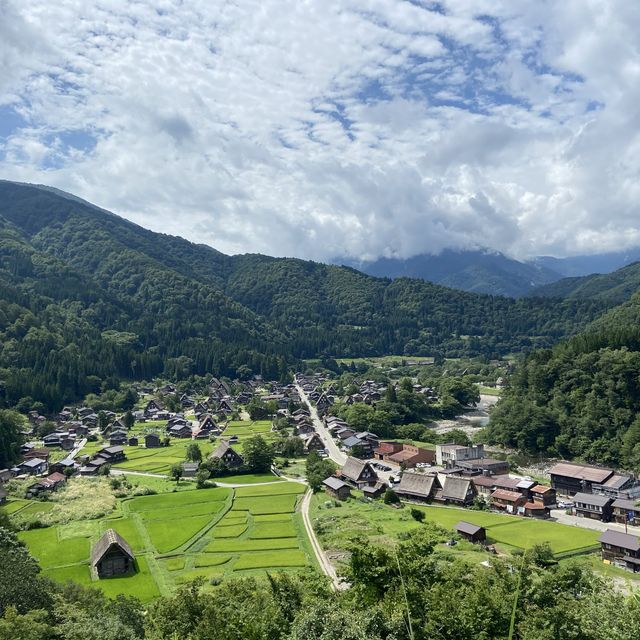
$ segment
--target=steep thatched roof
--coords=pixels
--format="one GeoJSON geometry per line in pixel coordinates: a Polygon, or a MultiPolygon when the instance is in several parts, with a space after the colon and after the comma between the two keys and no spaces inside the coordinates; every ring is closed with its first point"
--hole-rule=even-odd
{"type": "Polygon", "coordinates": [[[424,498],[430,498],[435,487],[439,488],[440,484],[436,476],[431,474],[409,472],[405,471],[402,476],[401,481],[396,490],[397,493],[424,498]]]}
{"type": "Polygon", "coordinates": [[[472,479],[453,476],[449,475],[445,477],[442,495],[444,499],[464,501],[466,498],[469,490],[473,488],[473,483],[472,479]]]}
{"type": "Polygon", "coordinates": [[[105,556],[112,546],[116,546],[132,560],[134,560],[134,556],[130,546],[114,529],[108,529],[93,547],[91,554],[91,562],[92,566],[96,566],[101,559],[105,556]]]}

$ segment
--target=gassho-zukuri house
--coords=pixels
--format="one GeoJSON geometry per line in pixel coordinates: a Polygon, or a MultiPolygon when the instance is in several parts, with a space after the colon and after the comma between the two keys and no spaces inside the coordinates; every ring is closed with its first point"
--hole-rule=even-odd
{"type": "Polygon", "coordinates": [[[108,529],[93,547],[91,554],[91,568],[96,571],[98,578],[106,578],[123,575],[135,572],[135,558],[130,546],[114,529],[108,529]]]}

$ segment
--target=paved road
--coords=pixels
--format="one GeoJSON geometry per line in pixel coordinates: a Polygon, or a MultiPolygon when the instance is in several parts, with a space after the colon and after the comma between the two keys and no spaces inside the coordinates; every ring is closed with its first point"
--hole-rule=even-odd
{"type": "MultiPolygon", "coordinates": [[[[348,456],[340,449],[320,418],[316,408],[312,405],[304,391],[296,381],[295,385],[304,403],[308,405],[313,423],[331,458],[334,462],[340,466],[344,465],[348,456]]],[[[388,484],[390,476],[396,474],[400,471],[400,467],[391,463],[383,463],[393,470],[386,472],[375,469],[380,480],[388,484]]],[[[379,461],[370,458],[369,462],[374,463],[379,461]]]]}
{"type": "Polygon", "coordinates": [[[75,459],[79,452],[83,449],[87,442],[87,441],[86,437],[79,442],[69,454],[67,457],[73,459],[75,459]]]}
{"type": "Polygon", "coordinates": [[[340,466],[344,465],[348,456],[339,449],[337,445],[320,418],[316,409],[311,403],[301,386],[296,382],[296,387],[303,401],[308,407],[316,430],[326,447],[330,458],[340,466]]]}
{"type": "MultiPolygon", "coordinates": [[[[607,523],[582,517],[572,515],[568,515],[564,509],[551,509],[551,517],[558,522],[563,524],[576,526],[581,528],[602,531],[609,529],[624,533],[625,531],[625,525],[611,522],[607,523]]],[[[640,527],[632,526],[627,526],[627,533],[634,535],[640,536],[640,527]]]]}

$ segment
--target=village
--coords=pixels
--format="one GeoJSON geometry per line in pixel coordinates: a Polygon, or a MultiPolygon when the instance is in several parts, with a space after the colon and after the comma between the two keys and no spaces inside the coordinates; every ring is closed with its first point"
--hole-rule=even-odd
{"type": "MultiPolygon", "coordinates": [[[[78,479],[135,478],[142,483],[177,481],[218,493],[210,505],[204,506],[192,491],[169,494],[162,500],[179,514],[182,508],[192,529],[169,544],[157,541],[143,510],[131,507],[137,501],[123,503],[125,520],[106,520],[83,541],[90,545],[81,560],[69,558],[77,578],[90,581],[165,571],[157,585],[183,580],[187,576],[221,574],[231,571],[295,570],[316,565],[340,587],[339,562],[332,562],[331,550],[323,549],[314,531],[323,510],[335,503],[413,505],[451,530],[451,545],[456,538],[493,553],[563,537],[554,549],[559,557],[599,553],[602,561],[632,574],[640,570],[640,505],[640,484],[633,476],[610,469],[563,461],[552,464],[545,479],[515,473],[504,458],[491,456],[482,443],[439,442],[433,446],[410,440],[379,437],[373,430],[358,431],[331,410],[337,404],[351,406],[360,404],[374,407],[387,391],[385,383],[366,379],[346,397],[337,393],[329,375],[297,373],[291,384],[257,379],[231,383],[215,378],[208,380],[207,395],[179,393],[175,385],[137,385],[138,405],[123,415],[86,406],[63,408],[43,437],[36,437],[42,424],[53,422],[35,412],[29,413],[22,462],[0,472],[0,500],[16,520],[40,513],[37,503],[55,508],[55,494],[78,479]],[[319,486],[325,498],[302,499],[307,479],[301,462],[313,456],[333,464],[319,486]],[[254,469],[245,458],[243,446],[254,439],[271,451],[268,468],[254,469]],[[517,524],[517,535],[501,538],[492,527],[498,517],[505,533],[504,523],[517,524]],[[264,503],[283,499],[287,506],[270,511],[264,503]],[[259,505],[238,513],[240,503],[257,500],[259,505]],[[266,517],[275,520],[270,529],[260,522],[266,517]],[[215,542],[237,534],[238,542],[215,542]],[[585,531],[579,536],[572,536],[571,527],[585,531]],[[140,536],[150,535],[151,544],[140,541],[140,536]],[[197,551],[206,544],[209,556],[197,551]]],[[[40,533],[26,530],[22,535],[38,558],[40,533]]],[[[434,402],[438,392],[414,382],[412,391],[434,402]]],[[[51,576],[67,575],[69,563],[50,568],[51,576]]],[[[176,526],[179,521],[172,518],[162,521],[164,528],[176,526]]]]}

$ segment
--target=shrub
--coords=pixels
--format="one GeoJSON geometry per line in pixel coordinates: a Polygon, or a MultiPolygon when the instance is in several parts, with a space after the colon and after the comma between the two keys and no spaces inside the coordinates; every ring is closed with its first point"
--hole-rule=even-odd
{"type": "Polygon", "coordinates": [[[386,490],[384,497],[384,503],[387,504],[396,504],[400,503],[400,499],[396,493],[390,488],[386,490]]]}
{"type": "Polygon", "coordinates": [[[419,522],[423,522],[424,521],[426,516],[425,512],[419,509],[415,508],[412,507],[410,511],[411,517],[415,520],[419,522]]]}

